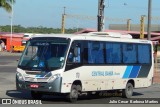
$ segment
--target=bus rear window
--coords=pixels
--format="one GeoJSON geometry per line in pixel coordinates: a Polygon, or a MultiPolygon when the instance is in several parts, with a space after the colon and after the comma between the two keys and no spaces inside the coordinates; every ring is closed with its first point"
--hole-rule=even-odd
{"type": "Polygon", "coordinates": [[[151,62],[151,58],[150,45],[138,45],[138,62],[142,64],[149,64],[151,62]]]}

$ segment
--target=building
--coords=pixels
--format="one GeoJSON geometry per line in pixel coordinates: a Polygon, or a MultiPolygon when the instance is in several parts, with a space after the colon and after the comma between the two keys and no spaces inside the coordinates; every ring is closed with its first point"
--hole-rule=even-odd
{"type": "MultiPolygon", "coordinates": [[[[128,29],[126,24],[110,24],[109,27],[110,30],[124,30],[125,31],[126,30],[127,32],[128,29]]],[[[130,24],[130,31],[140,31],[141,27],[140,29],[140,24],[130,24]]],[[[160,25],[152,24],[151,29],[152,32],[160,32],[160,25]]],[[[147,32],[147,27],[148,27],[145,23],[144,27],[144,31],[147,32]]]]}
{"type": "Polygon", "coordinates": [[[15,46],[21,46],[22,44],[23,34],[21,33],[13,33],[11,38],[11,34],[9,33],[4,32],[0,32],[0,40],[1,40],[5,43],[6,47],[6,50],[9,51],[11,50],[11,45],[12,47],[15,46]]]}

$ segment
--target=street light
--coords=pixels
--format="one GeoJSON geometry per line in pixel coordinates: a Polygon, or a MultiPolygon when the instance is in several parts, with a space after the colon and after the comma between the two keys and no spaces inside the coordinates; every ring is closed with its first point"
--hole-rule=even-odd
{"type": "Polygon", "coordinates": [[[13,35],[12,34],[13,30],[12,32],[13,28],[12,29],[13,24],[13,18],[12,20],[13,16],[13,0],[11,2],[11,9],[12,7],[11,16],[11,24],[10,22],[11,27],[10,40],[10,52],[12,52],[12,37],[13,35]]]}

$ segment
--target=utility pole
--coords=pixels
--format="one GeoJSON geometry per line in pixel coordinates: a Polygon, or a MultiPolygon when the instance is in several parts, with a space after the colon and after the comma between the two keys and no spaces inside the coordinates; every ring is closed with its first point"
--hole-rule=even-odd
{"type": "Polygon", "coordinates": [[[127,22],[127,31],[130,31],[131,29],[130,23],[131,19],[128,19],[127,22]]]}
{"type": "Polygon", "coordinates": [[[66,12],[65,11],[66,7],[64,7],[64,13],[62,15],[62,28],[61,29],[63,35],[65,32],[65,22],[66,12]]]}
{"type": "Polygon", "coordinates": [[[150,40],[151,38],[151,16],[152,12],[151,14],[152,6],[152,0],[148,0],[148,28],[147,29],[148,35],[147,39],[150,40]]]}
{"type": "Polygon", "coordinates": [[[141,21],[140,28],[140,39],[144,39],[144,23],[145,15],[142,15],[141,18],[140,23],[141,21]]]}
{"type": "Polygon", "coordinates": [[[105,30],[105,25],[104,12],[105,5],[104,1],[106,0],[99,0],[98,3],[98,23],[97,28],[98,32],[101,32],[105,30]]]}

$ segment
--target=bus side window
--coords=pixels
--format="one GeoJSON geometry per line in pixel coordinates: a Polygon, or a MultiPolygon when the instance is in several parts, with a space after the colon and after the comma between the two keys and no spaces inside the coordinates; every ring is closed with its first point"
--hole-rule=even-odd
{"type": "Polygon", "coordinates": [[[70,50],[68,57],[68,60],[67,61],[71,63],[80,63],[81,61],[81,48],[79,43],[75,44],[73,43],[70,50]]]}
{"type": "Polygon", "coordinates": [[[106,43],[106,62],[110,64],[120,64],[121,62],[121,45],[117,43],[106,43]]]}
{"type": "Polygon", "coordinates": [[[81,60],[80,54],[81,50],[79,46],[76,46],[74,49],[74,55],[73,62],[80,63],[80,58],[81,60]]]}
{"type": "Polygon", "coordinates": [[[104,64],[104,55],[103,51],[104,47],[103,49],[103,43],[102,43],[95,41],[90,41],[92,42],[88,42],[88,63],[91,64],[104,64]]]}

